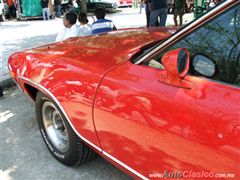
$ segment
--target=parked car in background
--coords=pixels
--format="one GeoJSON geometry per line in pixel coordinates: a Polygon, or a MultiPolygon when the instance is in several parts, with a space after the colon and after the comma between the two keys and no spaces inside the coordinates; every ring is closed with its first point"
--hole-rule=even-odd
{"type": "Polygon", "coordinates": [[[54,43],[16,53],[9,57],[9,70],[13,78],[22,90],[35,102],[36,112],[36,117],[43,140],[52,155],[63,164],[70,166],[79,165],[92,159],[96,152],[132,176],[137,179],[219,179],[240,180],[240,49],[240,1],[234,0],[227,0],[184,27],[178,30],[174,27],[143,28],[114,31],[109,33],[82,37],[70,38],[62,42],[54,43]]]}
{"type": "Polygon", "coordinates": [[[133,1],[134,0],[118,0],[118,7],[132,7],[133,1]]]}
{"type": "Polygon", "coordinates": [[[87,0],[87,8],[89,12],[94,11],[96,8],[101,7],[105,9],[107,11],[113,11],[117,9],[118,5],[118,4],[117,0],[87,0]]]}
{"type": "MultiPolygon", "coordinates": [[[[87,11],[90,12],[94,12],[95,9],[99,7],[101,7],[107,11],[115,11],[117,9],[118,5],[117,0],[86,0],[87,4],[87,11]]],[[[76,1],[78,7],[73,7],[72,2],[71,4],[69,0],[66,0],[62,1],[62,13],[67,13],[65,12],[71,11],[75,8],[74,12],[80,12],[81,10],[80,6],[80,1],[76,1]]]]}

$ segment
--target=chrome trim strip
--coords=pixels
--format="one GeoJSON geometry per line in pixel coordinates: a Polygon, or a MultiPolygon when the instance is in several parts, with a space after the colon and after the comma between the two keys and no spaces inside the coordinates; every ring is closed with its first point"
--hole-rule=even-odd
{"type": "Polygon", "coordinates": [[[60,104],[59,102],[53,94],[43,86],[27,78],[20,76],[19,75],[18,79],[21,79],[37,87],[38,87],[50,96],[55,102],[61,110],[68,121],[70,125],[76,134],[84,141],[89,144],[109,158],[113,161],[120,165],[140,178],[146,180],[148,180],[148,178],[147,178],[141,174],[125,164],[119,160],[109,154],[85,138],[80,134],[77,131],[74,127],[66,113],[63,108],[60,104]]]}
{"type": "Polygon", "coordinates": [[[141,174],[125,164],[109,154],[107,152],[103,151],[103,154],[108,157],[115,162],[119,164],[131,172],[136,175],[140,178],[144,180],[148,180],[150,179],[146,177],[141,174]]]}
{"type": "Polygon", "coordinates": [[[18,78],[28,82],[33,85],[38,87],[50,96],[58,106],[61,110],[64,115],[68,121],[70,125],[76,134],[84,141],[92,146],[99,151],[102,152],[102,149],[97,146],[85,138],[80,134],[78,132],[74,127],[66,113],[61,105],[55,96],[48,90],[43,86],[27,78],[20,76],[18,78]]]}
{"type": "Polygon", "coordinates": [[[20,91],[25,92],[23,90],[14,78],[12,77],[13,82],[15,83],[20,91]]]}
{"type": "Polygon", "coordinates": [[[212,10],[211,12],[204,15],[200,18],[198,19],[190,25],[185,28],[181,31],[175,34],[161,44],[157,47],[151,51],[141,58],[135,63],[133,64],[139,64],[154,54],[165,46],[170,43],[175,39],[191,29],[195,26],[201,21],[205,18],[212,15],[216,15],[215,14],[219,9],[223,7],[228,3],[234,0],[227,0],[227,1],[221,4],[217,7],[212,10]]]}

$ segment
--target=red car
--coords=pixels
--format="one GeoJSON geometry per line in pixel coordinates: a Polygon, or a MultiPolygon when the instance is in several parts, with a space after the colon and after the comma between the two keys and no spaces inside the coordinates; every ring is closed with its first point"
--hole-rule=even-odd
{"type": "Polygon", "coordinates": [[[134,0],[118,0],[118,7],[126,7],[127,6],[132,7],[133,1],[134,0]]]}
{"type": "Polygon", "coordinates": [[[141,179],[151,179],[167,177],[176,178],[202,179],[219,178],[240,180],[240,30],[240,1],[234,0],[228,0],[218,6],[178,31],[172,28],[134,29],[113,32],[85,37],[78,37],[13,54],[9,60],[9,69],[15,81],[36,103],[36,114],[41,134],[49,150],[55,158],[64,164],[70,166],[81,164],[91,159],[96,152],[133,177],[141,179]]]}

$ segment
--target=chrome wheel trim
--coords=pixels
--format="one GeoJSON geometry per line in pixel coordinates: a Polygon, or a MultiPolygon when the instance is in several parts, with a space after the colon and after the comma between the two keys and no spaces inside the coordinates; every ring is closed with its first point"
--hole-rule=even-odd
{"type": "Polygon", "coordinates": [[[65,123],[64,122],[61,115],[58,110],[53,103],[49,102],[50,101],[46,101],[43,103],[42,110],[42,114],[43,124],[47,134],[52,143],[56,149],[62,153],[64,153],[68,151],[69,147],[69,141],[68,134],[65,123]]]}

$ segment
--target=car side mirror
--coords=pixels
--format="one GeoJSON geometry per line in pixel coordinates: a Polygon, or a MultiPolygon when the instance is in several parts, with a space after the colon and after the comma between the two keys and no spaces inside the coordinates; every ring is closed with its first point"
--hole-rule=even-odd
{"type": "Polygon", "coordinates": [[[164,55],[163,55],[162,59],[162,63],[165,68],[169,74],[182,78],[187,74],[189,67],[190,58],[189,53],[187,49],[179,48],[181,49],[176,49],[168,52],[164,55]]]}
{"type": "Polygon", "coordinates": [[[165,71],[161,76],[159,80],[160,81],[167,84],[174,86],[185,88],[191,88],[192,86],[192,84],[185,81],[184,78],[188,72],[189,68],[190,60],[190,56],[188,50],[184,48],[180,48],[178,49],[172,50],[163,55],[162,59],[161,60],[163,65],[165,69],[165,71]]]}

